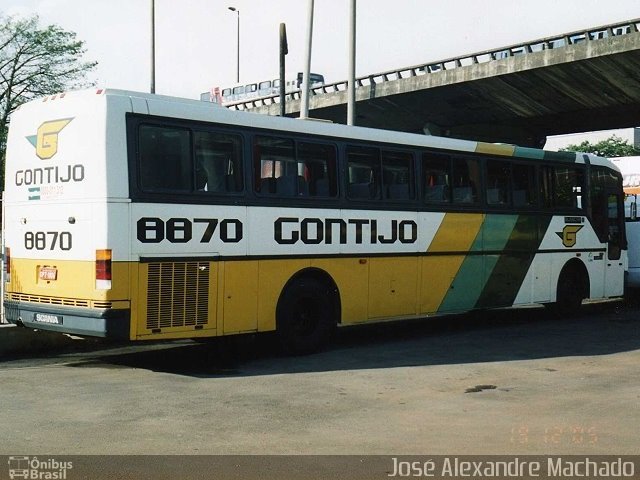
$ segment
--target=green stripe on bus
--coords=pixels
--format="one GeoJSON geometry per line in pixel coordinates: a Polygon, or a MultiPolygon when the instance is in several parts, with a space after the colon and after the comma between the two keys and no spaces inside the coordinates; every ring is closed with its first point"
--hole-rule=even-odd
{"type": "Polygon", "coordinates": [[[537,149],[524,147],[520,147],[516,146],[514,154],[515,157],[519,157],[531,159],[537,159],[542,160],[544,157],[544,151],[537,149]]]}
{"type": "Polygon", "coordinates": [[[482,249],[485,251],[502,251],[511,237],[519,217],[518,215],[493,215],[486,216],[482,229],[483,241],[482,249]]]}
{"type": "Polygon", "coordinates": [[[438,310],[440,312],[448,312],[463,311],[472,309],[476,303],[480,293],[479,284],[479,280],[482,276],[483,262],[483,256],[479,255],[473,255],[465,258],[459,270],[438,310]]]}
{"type": "MultiPolygon", "coordinates": [[[[475,255],[468,255],[464,260],[438,310],[442,312],[468,310],[474,308],[477,303],[489,275],[484,272],[492,272],[499,256],[475,255]]],[[[511,236],[518,217],[517,215],[487,215],[470,250],[475,252],[488,251],[500,251],[504,249],[511,236]]]]}
{"type": "Polygon", "coordinates": [[[576,162],[576,152],[560,152],[544,151],[544,160],[547,161],[576,162]]]}
{"type": "Polygon", "coordinates": [[[490,257],[485,257],[485,271],[488,277],[475,308],[487,308],[491,306],[505,306],[512,305],[520,289],[543,237],[540,231],[546,231],[551,217],[540,217],[532,215],[520,215],[515,224],[509,239],[504,248],[505,253],[493,256],[492,262],[488,261],[490,257]],[[493,268],[489,270],[489,263],[493,263],[493,268]]]}

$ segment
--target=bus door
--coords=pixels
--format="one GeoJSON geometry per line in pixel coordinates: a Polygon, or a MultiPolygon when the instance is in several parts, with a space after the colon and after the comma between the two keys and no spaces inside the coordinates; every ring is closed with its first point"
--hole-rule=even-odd
{"type": "MultiPolygon", "coordinates": [[[[606,242],[606,254],[597,254],[592,258],[604,261],[603,284],[603,289],[602,293],[605,297],[618,295],[622,293],[624,278],[624,264],[622,256],[622,249],[626,247],[624,228],[624,219],[622,201],[622,194],[607,188],[592,196],[592,216],[591,220],[595,231],[601,242],[606,242]]],[[[599,291],[596,296],[600,296],[599,291]]]]}
{"type": "Polygon", "coordinates": [[[593,166],[591,170],[590,180],[591,222],[594,230],[600,242],[606,246],[606,253],[590,254],[593,260],[603,261],[603,288],[595,292],[595,296],[609,297],[623,294],[625,261],[621,250],[627,249],[624,220],[624,214],[623,193],[619,187],[620,179],[613,171],[601,167],[593,166]]]}
{"type": "Polygon", "coordinates": [[[610,190],[606,190],[607,216],[606,220],[607,230],[607,257],[605,277],[605,296],[613,296],[622,294],[624,285],[624,260],[622,256],[622,250],[626,248],[626,242],[624,218],[624,211],[623,196],[621,192],[610,190]]]}

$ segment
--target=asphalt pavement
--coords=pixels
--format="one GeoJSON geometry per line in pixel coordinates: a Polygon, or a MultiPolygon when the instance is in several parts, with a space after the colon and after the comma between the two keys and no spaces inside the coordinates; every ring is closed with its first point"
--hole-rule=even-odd
{"type": "Polygon", "coordinates": [[[635,454],[640,446],[638,438],[640,387],[636,368],[640,362],[640,307],[636,305],[591,305],[574,318],[556,318],[543,309],[506,310],[341,329],[330,347],[323,352],[303,357],[287,357],[276,352],[266,336],[242,337],[228,355],[220,356],[222,343],[199,344],[186,340],[161,344],[93,345],[80,351],[66,347],[35,355],[5,356],[0,362],[0,403],[0,453],[27,455],[42,452],[61,454],[434,454],[635,454]]]}
{"type": "Polygon", "coordinates": [[[0,324],[0,358],[10,355],[21,355],[40,354],[53,351],[54,352],[66,348],[71,348],[75,346],[79,346],[83,343],[82,339],[58,333],[43,331],[20,327],[10,324],[0,324]]]}

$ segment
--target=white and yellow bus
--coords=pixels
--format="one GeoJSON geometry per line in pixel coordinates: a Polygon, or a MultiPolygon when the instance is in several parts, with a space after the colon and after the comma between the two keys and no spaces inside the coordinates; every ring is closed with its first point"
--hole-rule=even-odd
{"type": "Polygon", "coordinates": [[[564,311],[576,310],[583,300],[622,296],[626,256],[622,185],[620,171],[607,160],[590,155],[553,152],[229,111],[203,102],[114,90],[94,90],[64,94],[25,104],[12,115],[7,154],[4,230],[6,247],[5,310],[8,321],[33,328],[91,336],[146,340],[208,337],[276,330],[288,351],[302,353],[322,347],[335,326],[428,316],[535,303],[556,304],[564,311]]]}

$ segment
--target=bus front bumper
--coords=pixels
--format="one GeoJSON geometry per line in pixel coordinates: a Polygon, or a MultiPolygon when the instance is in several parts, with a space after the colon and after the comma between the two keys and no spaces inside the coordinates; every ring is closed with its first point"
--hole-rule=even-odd
{"type": "Polygon", "coordinates": [[[98,337],[112,339],[130,339],[130,311],[126,309],[97,309],[57,306],[52,306],[5,300],[4,304],[6,320],[11,323],[31,328],[85,336],[98,337]]]}

